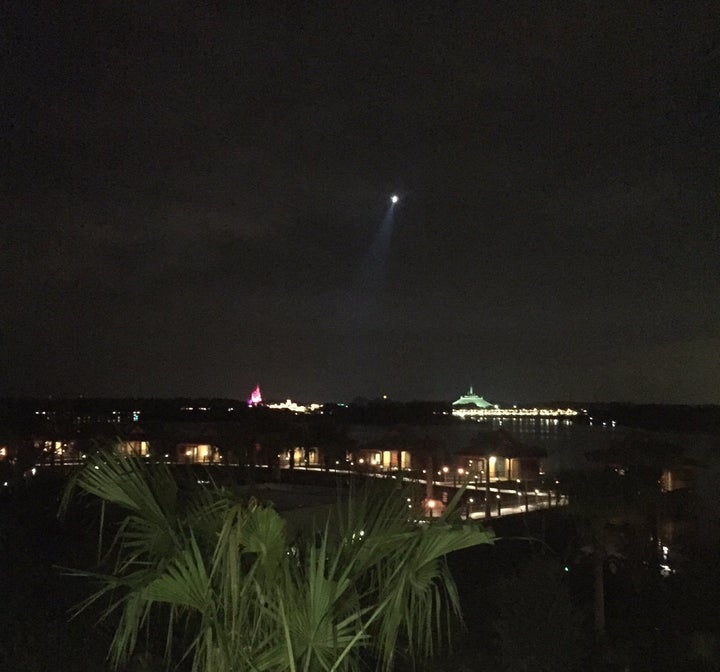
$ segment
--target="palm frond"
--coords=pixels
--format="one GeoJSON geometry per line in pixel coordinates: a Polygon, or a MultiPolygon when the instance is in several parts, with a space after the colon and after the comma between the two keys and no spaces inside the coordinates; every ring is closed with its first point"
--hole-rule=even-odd
{"type": "Polygon", "coordinates": [[[405,493],[396,487],[354,490],[338,502],[321,527],[312,527],[290,543],[284,519],[271,507],[252,500],[240,503],[218,486],[180,494],[167,467],[148,465],[141,460],[104,454],[95,457],[77,474],[71,486],[128,511],[116,533],[112,548],[116,558],[111,576],[99,576],[101,588],[86,601],[86,605],[112,594],[118,595],[105,614],[121,613],[111,648],[111,661],[118,667],[134,652],[141,628],[162,624],[165,634],[165,655],[169,661],[176,633],[189,629],[190,641],[184,652],[195,672],[229,672],[238,668],[262,672],[323,672],[358,669],[374,658],[381,669],[389,670],[398,650],[416,657],[431,655],[438,642],[449,634],[452,617],[459,615],[459,598],[444,557],[453,551],[492,541],[492,535],[477,524],[461,524],[446,516],[428,525],[409,519],[405,493]]]}

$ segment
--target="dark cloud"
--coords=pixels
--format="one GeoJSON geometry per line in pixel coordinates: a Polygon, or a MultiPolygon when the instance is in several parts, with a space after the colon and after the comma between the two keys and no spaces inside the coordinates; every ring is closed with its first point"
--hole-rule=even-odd
{"type": "Polygon", "coordinates": [[[542,6],[496,3],[331,8],[296,6],[264,12],[239,5],[228,12],[183,3],[106,6],[36,6],[11,2],[0,38],[3,57],[0,306],[3,316],[0,394],[210,394],[241,396],[258,381],[277,397],[344,398],[385,393],[402,397],[448,398],[472,382],[491,399],[565,398],[720,402],[715,384],[718,363],[720,99],[719,8],[713,1],[660,6],[643,2],[609,8],[563,1],[542,6]],[[372,259],[373,242],[393,190],[401,194],[387,257],[372,259]]]}

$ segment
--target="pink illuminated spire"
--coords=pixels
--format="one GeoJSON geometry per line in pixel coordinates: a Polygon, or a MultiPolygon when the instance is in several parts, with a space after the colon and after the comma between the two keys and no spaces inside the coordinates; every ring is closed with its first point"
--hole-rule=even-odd
{"type": "Polygon", "coordinates": [[[258,384],[251,394],[250,398],[248,400],[248,406],[253,406],[262,403],[262,398],[260,388],[258,384]]]}

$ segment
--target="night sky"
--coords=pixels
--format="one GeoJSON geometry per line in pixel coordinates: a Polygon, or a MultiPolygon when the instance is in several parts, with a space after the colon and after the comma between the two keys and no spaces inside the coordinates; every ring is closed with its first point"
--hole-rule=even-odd
{"type": "Polygon", "coordinates": [[[258,382],[267,398],[323,401],[387,395],[398,399],[454,399],[470,387],[495,403],[559,399],[720,404],[720,2],[573,2],[334,3],[281,4],[217,3],[226,10],[184,3],[34,2],[10,0],[0,25],[0,140],[0,395],[245,397],[258,382]],[[402,198],[387,216],[391,193],[402,198]]]}

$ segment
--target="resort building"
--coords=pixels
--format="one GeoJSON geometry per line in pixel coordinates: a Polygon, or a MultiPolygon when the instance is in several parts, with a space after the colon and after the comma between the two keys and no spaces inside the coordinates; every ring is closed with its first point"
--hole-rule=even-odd
{"type": "Polygon", "coordinates": [[[176,448],[179,462],[189,463],[193,464],[200,463],[206,464],[216,462],[219,455],[219,451],[217,446],[207,443],[186,442],[178,444],[176,448]]]}
{"type": "Polygon", "coordinates": [[[128,455],[132,455],[144,457],[149,455],[149,443],[142,428],[137,425],[132,425],[125,431],[120,431],[116,445],[116,451],[121,454],[128,455]]]}
{"type": "Polygon", "coordinates": [[[547,457],[547,452],[543,448],[525,445],[504,429],[481,431],[468,446],[455,453],[456,467],[462,468],[470,481],[475,480],[482,482],[488,481],[533,481],[543,474],[543,459],[547,457]]]}
{"type": "Polygon", "coordinates": [[[285,450],[278,455],[281,467],[297,466],[306,467],[316,467],[321,465],[320,458],[320,454],[318,448],[312,447],[295,446],[295,447],[285,450]]]}
{"type": "Polygon", "coordinates": [[[396,426],[378,438],[361,446],[352,453],[356,465],[380,469],[398,469],[402,470],[427,468],[428,463],[435,459],[439,462],[444,452],[444,447],[437,441],[427,436],[423,436],[416,433],[410,428],[405,426],[396,426]]]}

